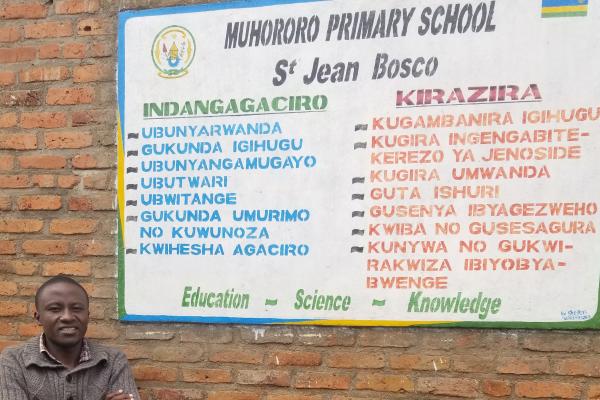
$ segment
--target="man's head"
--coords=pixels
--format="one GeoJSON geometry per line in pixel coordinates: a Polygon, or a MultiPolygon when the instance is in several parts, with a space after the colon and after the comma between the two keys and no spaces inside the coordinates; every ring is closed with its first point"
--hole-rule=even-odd
{"type": "Polygon", "coordinates": [[[43,328],[48,347],[58,346],[64,348],[76,346],[80,344],[86,332],[89,318],[89,300],[87,292],[78,282],[68,277],[60,275],[50,279],[41,285],[36,294],[35,299],[36,311],[34,315],[35,319],[43,328]]]}

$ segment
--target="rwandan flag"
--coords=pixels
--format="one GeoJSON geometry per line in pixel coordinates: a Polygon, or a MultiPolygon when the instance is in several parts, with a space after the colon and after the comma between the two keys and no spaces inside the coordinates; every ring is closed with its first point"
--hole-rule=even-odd
{"type": "Polygon", "coordinates": [[[542,0],[542,18],[560,17],[587,16],[588,0],[542,0]]]}

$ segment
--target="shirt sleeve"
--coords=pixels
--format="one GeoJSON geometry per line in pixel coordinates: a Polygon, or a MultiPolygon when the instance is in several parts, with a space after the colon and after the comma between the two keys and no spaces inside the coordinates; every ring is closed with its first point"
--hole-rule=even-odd
{"type": "Polygon", "coordinates": [[[134,400],[139,400],[140,398],[133,376],[126,357],[122,352],[118,352],[114,362],[109,387],[109,392],[112,392],[122,390],[126,393],[134,395],[134,400]]]}
{"type": "Polygon", "coordinates": [[[0,400],[28,400],[29,397],[25,389],[22,374],[5,364],[0,357],[0,400]]]}

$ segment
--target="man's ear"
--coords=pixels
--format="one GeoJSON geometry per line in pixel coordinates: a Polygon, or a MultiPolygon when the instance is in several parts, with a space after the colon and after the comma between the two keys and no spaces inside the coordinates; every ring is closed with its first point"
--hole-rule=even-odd
{"type": "Polygon", "coordinates": [[[38,325],[42,325],[40,321],[40,316],[38,312],[36,311],[38,310],[34,311],[34,318],[38,325]]]}

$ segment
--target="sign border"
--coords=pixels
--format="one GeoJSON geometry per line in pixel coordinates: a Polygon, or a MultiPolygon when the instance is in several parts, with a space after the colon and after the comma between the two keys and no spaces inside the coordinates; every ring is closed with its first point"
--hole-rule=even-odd
{"type": "Polygon", "coordinates": [[[124,210],[125,205],[124,194],[125,139],[123,128],[125,121],[124,109],[125,101],[125,53],[126,49],[125,34],[126,25],[129,20],[135,18],[160,15],[181,14],[229,9],[266,7],[276,5],[319,2],[330,0],[239,0],[225,3],[201,4],[142,10],[128,10],[119,12],[118,17],[117,91],[118,110],[117,115],[118,163],[117,195],[118,211],[118,250],[117,254],[118,266],[118,288],[117,293],[118,317],[121,321],[134,322],[241,324],[269,325],[273,324],[294,325],[396,327],[466,328],[525,329],[564,329],[569,330],[600,329],[600,282],[597,283],[598,301],[596,312],[592,318],[582,321],[537,322],[505,321],[405,321],[383,320],[340,320],[260,318],[217,317],[187,316],[149,315],[128,314],[125,307],[125,281],[124,210]]]}

